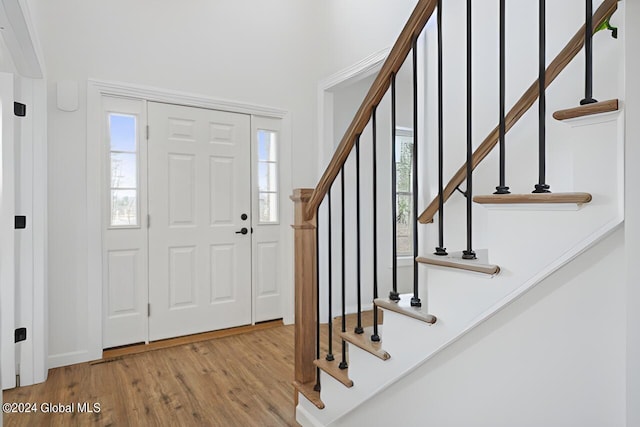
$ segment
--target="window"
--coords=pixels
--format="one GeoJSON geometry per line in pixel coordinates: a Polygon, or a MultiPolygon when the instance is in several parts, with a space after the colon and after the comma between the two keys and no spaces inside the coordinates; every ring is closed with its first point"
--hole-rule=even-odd
{"type": "Polygon", "coordinates": [[[415,219],[415,215],[413,211],[413,197],[412,188],[413,170],[412,166],[413,142],[413,132],[410,130],[398,129],[396,133],[395,150],[396,174],[396,234],[397,256],[409,256],[413,255],[413,226],[415,219]]]}
{"type": "Polygon", "coordinates": [[[277,133],[270,130],[263,130],[259,129],[257,132],[258,154],[258,192],[259,214],[259,223],[263,224],[278,223],[279,219],[278,204],[279,200],[278,187],[278,150],[277,133]]]}
{"type": "Polygon", "coordinates": [[[138,155],[137,132],[137,116],[114,113],[109,113],[108,118],[110,169],[110,227],[117,227],[138,226],[139,222],[138,213],[138,155]]]}

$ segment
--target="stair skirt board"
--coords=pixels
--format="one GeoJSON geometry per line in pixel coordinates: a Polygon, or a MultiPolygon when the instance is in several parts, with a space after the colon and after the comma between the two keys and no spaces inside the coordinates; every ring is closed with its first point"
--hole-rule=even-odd
{"type": "Polygon", "coordinates": [[[590,115],[614,112],[614,111],[618,111],[619,107],[618,99],[614,99],[610,100],[583,105],[576,107],[557,111],[553,113],[554,119],[561,121],[569,119],[573,119],[590,115]]]}
{"type": "Polygon", "coordinates": [[[295,381],[291,384],[294,386],[296,398],[295,401],[297,406],[298,401],[297,397],[299,393],[303,395],[306,399],[319,409],[324,409],[325,405],[322,401],[320,396],[320,392],[314,389],[315,385],[315,382],[305,383],[300,383],[295,381]]]}
{"type": "Polygon", "coordinates": [[[387,360],[392,356],[382,348],[382,341],[376,342],[371,341],[371,336],[373,333],[373,327],[364,327],[364,333],[360,334],[353,332],[339,332],[340,337],[346,341],[383,360],[387,360]]]}
{"type": "Polygon", "coordinates": [[[579,206],[583,204],[588,203],[593,199],[590,193],[574,192],[572,193],[558,193],[514,194],[502,194],[480,195],[472,197],[475,203],[486,205],[512,205],[547,204],[575,204],[579,206]]]}
{"type": "Polygon", "coordinates": [[[295,410],[296,421],[298,422],[298,425],[308,427],[325,427],[325,424],[318,420],[308,409],[301,405],[296,405],[295,410]]]}
{"type": "Polygon", "coordinates": [[[434,324],[437,320],[436,316],[429,314],[426,307],[412,307],[410,304],[410,298],[406,297],[397,302],[393,301],[387,298],[379,298],[374,300],[374,304],[379,307],[422,321],[429,324],[434,324]]]}
{"type": "Polygon", "coordinates": [[[349,388],[353,386],[353,382],[348,376],[348,369],[339,369],[340,360],[336,359],[332,361],[328,361],[324,358],[313,361],[314,365],[319,368],[338,381],[344,385],[349,388]]]}
{"type": "Polygon", "coordinates": [[[448,255],[442,256],[430,254],[423,256],[417,257],[416,261],[429,266],[433,266],[463,270],[488,275],[492,277],[500,272],[500,268],[498,265],[488,264],[484,258],[489,258],[480,256],[475,260],[468,260],[462,259],[462,252],[453,252],[448,255]]]}

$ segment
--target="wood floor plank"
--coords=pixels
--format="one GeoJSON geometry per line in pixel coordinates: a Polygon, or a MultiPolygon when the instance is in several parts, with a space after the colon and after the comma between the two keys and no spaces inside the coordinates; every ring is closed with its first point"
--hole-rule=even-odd
{"type": "Polygon", "coordinates": [[[249,325],[202,333],[156,341],[148,344],[138,344],[113,348],[104,350],[102,359],[91,363],[99,363],[103,360],[126,355],[141,353],[154,350],[173,347],[196,342],[236,335],[259,330],[268,329],[274,327],[283,326],[282,320],[274,320],[253,325],[249,325]]]}
{"type": "Polygon", "coordinates": [[[293,399],[293,326],[280,326],[238,335],[196,342],[150,352],[115,357],[101,363],[86,363],[50,370],[46,383],[4,391],[4,402],[35,402],[39,404],[50,402],[68,404],[81,402],[100,403],[100,413],[65,413],[5,414],[4,426],[268,426],[296,426],[293,399]]]}

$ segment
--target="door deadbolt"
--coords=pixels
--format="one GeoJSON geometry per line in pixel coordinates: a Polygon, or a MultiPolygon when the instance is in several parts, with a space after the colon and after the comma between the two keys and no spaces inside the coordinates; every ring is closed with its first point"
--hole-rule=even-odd
{"type": "Polygon", "coordinates": [[[241,219],[243,220],[247,220],[248,216],[246,213],[244,213],[241,215],[241,219]]]}

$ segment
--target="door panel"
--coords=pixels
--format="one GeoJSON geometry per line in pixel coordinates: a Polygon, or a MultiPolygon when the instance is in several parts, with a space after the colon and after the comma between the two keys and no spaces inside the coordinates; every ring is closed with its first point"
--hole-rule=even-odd
{"type": "Polygon", "coordinates": [[[168,160],[169,164],[168,171],[168,194],[169,216],[169,222],[171,226],[194,226],[195,224],[195,161],[195,156],[191,155],[186,155],[168,154],[168,160]]]}
{"type": "Polygon", "coordinates": [[[251,323],[251,233],[235,233],[243,228],[251,229],[250,206],[250,117],[246,115],[157,103],[148,103],[149,134],[149,212],[151,219],[149,234],[149,300],[152,308],[149,323],[149,340],[155,340],[242,325],[251,323]],[[240,219],[243,213],[248,215],[245,220],[240,219]]]}
{"type": "Polygon", "coordinates": [[[107,255],[108,263],[107,267],[108,273],[108,316],[125,315],[136,311],[136,291],[138,287],[138,273],[136,268],[139,264],[139,250],[110,250],[107,255]]]}

